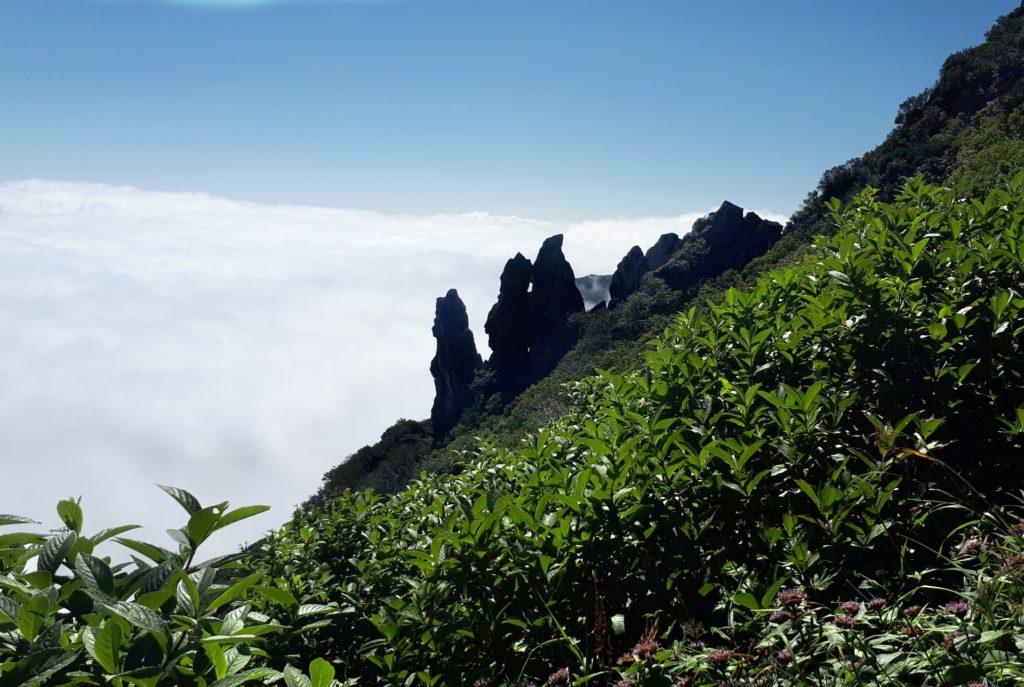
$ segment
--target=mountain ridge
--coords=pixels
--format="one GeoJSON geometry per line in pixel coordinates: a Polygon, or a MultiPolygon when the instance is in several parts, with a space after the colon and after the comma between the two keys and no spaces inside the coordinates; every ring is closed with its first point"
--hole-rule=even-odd
{"type": "MultiPolygon", "coordinates": [[[[487,436],[506,446],[513,447],[527,430],[553,420],[568,407],[560,385],[602,369],[628,367],[642,353],[646,341],[664,329],[675,314],[693,303],[699,304],[728,287],[748,285],[769,268],[794,262],[809,249],[815,236],[832,234],[827,201],[834,197],[846,201],[865,185],[878,188],[882,198],[892,198],[905,178],[920,174],[928,181],[960,183],[967,191],[993,187],[1024,165],[1024,9],[1017,9],[996,21],[982,44],[956,53],[945,61],[933,86],[899,104],[894,128],[875,149],[825,171],[817,187],[811,191],[777,238],[761,255],[751,255],[744,264],[732,263],[725,272],[709,276],[679,292],[652,275],[644,274],[628,296],[611,309],[572,317],[580,337],[547,377],[526,386],[512,402],[482,398],[468,409],[451,433],[421,456],[416,470],[459,470],[460,452],[473,448],[477,437],[487,436]]],[[[318,504],[347,488],[373,488],[390,493],[404,485],[372,472],[352,476],[348,485],[329,478],[306,505],[318,504]]],[[[665,246],[647,249],[661,259],[665,246]]],[[[678,252],[679,248],[671,238],[662,238],[678,252]]]]}

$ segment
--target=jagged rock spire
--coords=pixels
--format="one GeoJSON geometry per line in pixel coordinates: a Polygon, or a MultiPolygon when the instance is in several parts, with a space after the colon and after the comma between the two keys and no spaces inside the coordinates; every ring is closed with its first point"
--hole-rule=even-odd
{"type": "Polygon", "coordinates": [[[682,240],[676,233],[670,232],[661,235],[655,244],[649,248],[645,254],[648,270],[654,271],[662,267],[673,255],[680,247],[682,240]]]}
{"type": "Polygon", "coordinates": [[[740,269],[754,258],[763,254],[781,237],[782,227],[779,223],[765,220],[752,212],[744,214],[743,209],[725,200],[718,210],[695,222],[690,233],[683,238],[674,256],[654,273],[674,289],[680,291],[688,291],[704,280],[716,277],[731,269],[740,269]]]}
{"type": "Polygon", "coordinates": [[[507,261],[501,275],[498,299],[489,312],[485,326],[489,345],[492,351],[489,362],[493,375],[491,393],[499,393],[507,403],[530,384],[529,336],[530,298],[529,292],[533,266],[530,260],[518,252],[515,257],[507,261]]]}
{"type": "Polygon", "coordinates": [[[630,295],[639,289],[644,276],[649,270],[646,258],[640,246],[633,246],[623,259],[619,262],[613,275],[609,289],[610,298],[609,306],[614,307],[623,301],[630,295]]]}
{"type": "Polygon", "coordinates": [[[451,288],[445,296],[437,299],[434,322],[432,332],[437,341],[436,355],[431,362],[430,369],[434,378],[436,394],[431,413],[436,439],[445,436],[457,423],[466,409],[472,405],[475,399],[471,386],[477,370],[483,364],[476,348],[472,332],[469,328],[467,311],[456,290],[451,288]]]}
{"type": "Polygon", "coordinates": [[[548,374],[576,342],[578,334],[570,323],[569,316],[584,310],[584,301],[575,283],[575,276],[562,251],[563,236],[559,234],[545,240],[534,263],[530,301],[529,339],[532,377],[538,379],[548,374]]]}

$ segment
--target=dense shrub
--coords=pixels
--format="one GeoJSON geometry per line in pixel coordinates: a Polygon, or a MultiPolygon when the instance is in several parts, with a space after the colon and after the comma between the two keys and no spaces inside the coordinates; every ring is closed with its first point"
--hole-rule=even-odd
{"type": "MultiPolygon", "coordinates": [[[[296,655],[325,648],[346,675],[368,683],[472,684],[475,680],[541,680],[563,667],[572,675],[616,679],[614,659],[643,639],[660,644],[693,636],[710,637],[705,627],[744,625],[751,613],[766,617],[780,588],[802,588],[823,609],[850,597],[918,595],[923,603],[948,601],[948,594],[919,584],[946,563],[942,545],[948,533],[1020,488],[1024,407],[1024,225],[1024,173],[1008,188],[971,201],[917,180],[907,183],[893,204],[881,203],[870,189],[832,211],[839,231],[793,268],[774,271],[749,292],[732,291],[708,309],[684,314],[652,347],[642,368],[628,374],[603,373],[571,387],[574,410],[512,452],[485,449],[458,475],[425,477],[393,497],[351,492],[287,525],[265,542],[262,555],[269,574],[282,579],[329,575],[329,597],[349,614],[321,630],[313,643],[289,647],[296,655]]],[[[956,584],[958,571],[945,570],[929,586],[956,584]]],[[[814,669],[837,677],[837,666],[815,658],[814,669]]],[[[690,659],[672,654],[683,671],[690,659]]]]}
{"type": "MultiPolygon", "coordinates": [[[[187,525],[169,532],[178,545],[176,552],[123,536],[138,525],[117,526],[86,537],[82,532],[84,515],[78,500],[62,500],[56,508],[64,526],[47,535],[25,532],[0,534],[0,687],[27,687],[47,685],[102,685],[150,687],[194,686],[229,687],[267,679],[283,679],[288,687],[329,687],[334,681],[334,668],[323,659],[314,659],[307,674],[292,665],[297,658],[281,649],[298,641],[302,635],[324,625],[339,609],[311,598],[297,599],[286,586],[277,586],[252,565],[246,552],[197,561],[198,548],[215,531],[268,509],[259,505],[229,510],[227,502],[204,508],[190,492],[170,487],[162,487],[187,511],[187,525]],[[112,540],[133,554],[130,563],[114,563],[109,556],[99,557],[96,548],[112,540]]],[[[0,515],[0,526],[31,524],[30,520],[16,516],[0,515]]]]}
{"type": "MultiPolygon", "coordinates": [[[[832,209],[838,232],[793,267],[772,272],[749,291],[729,291],[720,301],[684,314],[651,345],[642,367],[628,374],[603,373],[570,386],[571,412],[512,451],[482,447],[458,475],[424,477],[393,496],[348,492],[304,513],[248,551],[197,563],[196,551],[211,533],[263,508],[203,507],[190,493],[165,487],[189,517],[173,551],[123,537],[134,525],[83,536],[83,511],[76,500],[57,504],[63,526],[49,534],[0,534],[0,685],[111,685],[225,687],[258,681],[296,687],[329,687],[337,674],[346,684],[435,685],[499,684],[740,685],[1010,685],[1021,678],[1022,551],[1020,511],[1024,424],[1024,177],[1022,172],[1004,189],[975,200],[913,180],[888,205],[869,190],[832,209]],[[110,541],[138,554],[126,565],[95,554],[110,541]]],[[[0,526],[26,522],[4,515],[0,526]]]]}
{"type": "Polygon", "coordinates": [[[943,569],[922,574],[918,584],[931,586],[940,572],[955,585],[933,588],[928,596],[909,592],[896,598],[877,587],[853,591],[845,602],[818,603],[812,594],[798,588],[780,590],[774,598],[747,601],[755,610],[733,626],[707,633],[704,641],[677,641],[663,647],[656,639],[641,640],[619,661],[622,687],[746,685],[773,685],[784,687],[811,685],[963,685],[995,687],[1020,684],[1024,677],[1021,655],[1024,651],[1024,538],[1024,526],[1018,514],[984,513],[969,525],[968,535],[951,540],[943,569]]]}
{"type": "Polygon", "coordinates": [[[748,288],[769,269],[794,264],[810,247],[814,238],[835,231],[827,202],[836,197],[846,202],[867,185],[879,189],[880,199],[891,200],[907,178],[922,174],[929,183],[959,183],[967,194],[977,195],[1006,184],[1024,163],[1024,7],[1001,17],[987,34],[984,44],[953,54],[943,66],[936,84],[901,104],[893,129],[878,147],[829,170],[791,218],[782,237],[771,250],[739,269],[703,284],[696,294],[670,290],[661,279],[648,275],[643,288],[614,310],[578,316],[583,337],[547,378],[536,383],[507,408],[486,406],[466,415],[443,447],[404,445],[391,456],[388,439],[370,447],[376,458],[367,466],[371,474],[361,475],[362,458],[343,471],[329,473],[321,493],[331,495],[348,486],[356,489],[381,483],[392,486],[394,474],[418,474],[421,467],[433,471],[454,471],[463,465],[452,457],[477,445],[478,436],[512,448],[522,435],[564,413],[567,406],[559,385],[593,374],[596,369],[629,370],[637,364],[645,342],[664,329],[673,314],[730,288],[748,288]]]}

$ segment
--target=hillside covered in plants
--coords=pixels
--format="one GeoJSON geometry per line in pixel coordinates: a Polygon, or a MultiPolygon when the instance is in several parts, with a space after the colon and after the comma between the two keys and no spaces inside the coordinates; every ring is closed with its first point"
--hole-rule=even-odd
{"type": "MultiPolygon", "coordinates": [[[[638,248],[617,273],[613,307],[570,316],[576,339],[507,397],[492,393],[495,376],[473,348],[468,367],[438,362],[450,402],[440,408],[451,425],[440,439],[431,421],[404,420],[327,475],[323,489],[279,528],[243,551],[211,558],[205,553],[210,536],[267,508],[203,503],[183,488],[161,487],[181,507],[182,527],[170,530],[171,548],[136,539],[136,525],[90,530],[88,501],[60,500],[52,530],[17,515],[0,515],[0,687],[468,686],[481,687],[762,687],[1008,687],[1024,683],[1024,40],[1023,8],[999,20],[984,44],[949,58],[935,87],[902,105],[894,132],[876,149],[829,172],[782,232],[726,204],[658,265],[638,248]],[[768,238],[738,264],[717,263],[715,228],[738,222],[763,229],[768,238]]],[[[439,301],[438,339],[450,354],[469,351],[457,296],[439,301]]],[[[568,278],[552,240],[542,262],[568,278]]],[[[558,318],[546,343],[567,341],[558,318]]]]}
{"type": "Polygon", "coordinates": [[[887,204],[871,189],[832,209],[837,231],[792,267],[773,271],[750,290],[731,290],[705,310],[681,314],[630,374],[603,373],[572,385],[572,411],[512,451],[482,446],[460,474],[425,477],[392,496],[352,492],[297,517],[249,552],[199,564],[195,551],[212,531],[259,510],[201,506],[188,492],[167,488],[190,515],[174,552],[125,538],[123,530],[83,537],[81,506],[65,500],[58,509],[66,527],[50,535],[4,534],[0,586],[0,684],[232,685],[279,680],[290,686],[342,684],[897,685],[1014,684],[1024,676],[1024,522],[1020,508],[1024,428],[1024,173],[980,199],[912,180],[887,204]],[[139,555],[127,567],[96,556],[95,546],[112,537],[139,555]]]}
{"type": "Polygon", "coordinates": [[[439,433],[430,420],[401,420],[387,430],[379,443],[361,449],[326,473],[321,491],[309,501],[314,505],[348,488],[394,492],[425,469],[430,471],[459,469],[459,452],[473,449],[481,436],[508,448],[516,446],[523,434],[562,415],[569,401],[561,386],[602,369],[628,369],[637,363],[647,341],[661,333],[679,311],[721,294],[725,289],[752,285],[766,270],[795,262],[816,237],[834,232],[827,202],[833,198],[848,200],[866,186],[877,188],[882,199],[891,200],[904,179],[920,174],[931,183],[957,183],[976,195],[1007,182],[1024,164],[1024,14],[1020,8],[996,21],[982,44],[948,57],[934,86],[900,104],[892,132],[875,149],[827,171],[776,241],[768,242],[738,234],[727,239],[743,249],[726,261],[710,254],[696,236],[643,248],[649,253],[667,246],[676,264],[697,264],[701,269],[687,273],[692,278],[682,281],[655,270],[633,275],[635,280],[613,308],[571,315],[575,343],[551,370],[528,378],[525,386],[513,384],[514,394],[493,394],[493,382],[484,371],[468,409],[458,411],[455,426],[439,433]]]}

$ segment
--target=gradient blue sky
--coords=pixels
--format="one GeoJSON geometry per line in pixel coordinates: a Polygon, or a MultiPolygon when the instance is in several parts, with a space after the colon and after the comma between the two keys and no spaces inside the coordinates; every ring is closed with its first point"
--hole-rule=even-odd
{"type": "Polygon", "coordinates": [[[995,18],[1018,4],[1015,0],[702,1],[664,0],[3,0],[0,11],[0,180],[39,178],[126,184],[165,190],[198,190],[235,198],[419,213],[482,210],[550,219],[668,214],[714,206],[725,196],[744,206],[793,211],[824,169],[876,145],[890,127],[899,102],[930,84],[947,54],[979,42],[995,18]]]}

